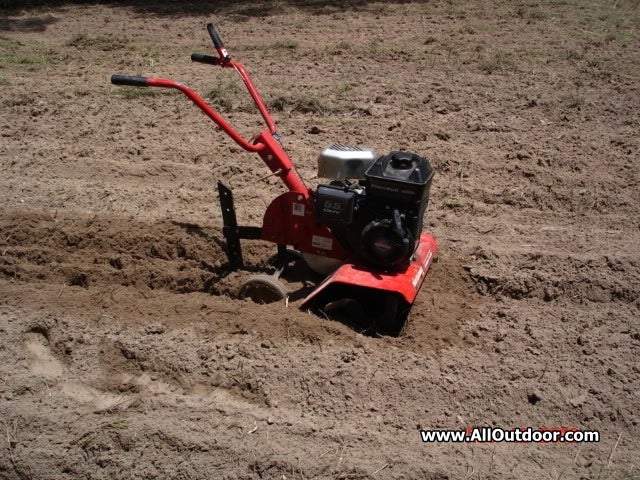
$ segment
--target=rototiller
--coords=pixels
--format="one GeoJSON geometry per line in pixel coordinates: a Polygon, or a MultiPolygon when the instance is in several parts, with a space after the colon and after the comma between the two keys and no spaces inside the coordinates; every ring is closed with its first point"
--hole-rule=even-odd
{"type": "Polygon", "coordinates": [[[317,186],[315,191],[306,186],[294,169],[294,164],[281,145],[276,126],[256,88],[242,65],[232,60],[213,25],[208,23],[207,29],[218,55],[191,54],[192,61],[234,69],[241,77],[268,128],[249,140],[244,138],[197,94],[185,85],[169,79],[113,75],[110,81],[116,85],[169,88],[180,90],[244,150],[257,153],[273,174],[281,178],[288,190],[274,199],[265,211],[261,228],[237,225],[232,191],[218,181],[218,185],[229,266],[233,270],[243,266],[240,239],[259,239],[275,243],[278,249],[274,259],[275,274],[251,275],[240,289],[239,295],[263,303],[283,299],[288,293],[278,277],[294,258],[301,258],[312,271],[326,276],[302,303],[301,308],[344,317],[345,311],[349,321],[372,325],[377,332],[398,334],[437,251],[437,243],[431,235],[421,232],[434,171],[427,159],[409,152],[393,152],[378,157],[372,149],[336,143],[322,151],[318,159],[318,176],[332,181],[317,186]]]}

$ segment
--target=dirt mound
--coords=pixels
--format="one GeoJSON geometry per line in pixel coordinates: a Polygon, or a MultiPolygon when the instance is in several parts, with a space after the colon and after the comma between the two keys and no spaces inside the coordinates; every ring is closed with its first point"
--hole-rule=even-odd
{"type": "Polygon", "coordinates": [[[506,297],[514,299],[537,298],[546,302],[558,299],[571,301],[577,299],[600,303],[638,304],[640,297],[640,265],[635,258],[622,259],[605,256],[595,258],[574,256],[569,257],[538,252],[525,253],[509,258],[510,269],[499,268],[500,255],[479,251],[476,256],[483,259],[472,270],[472,277],[476,283],[479,292],[497,297],[506,297]]]}
{"type": "MultiPolygon", "coordinates": [[[[233,272],[229,270],[218,230],[193,224],[168,221],[142,222],[133,218],[125,219],[108,215],[56,214],[6,210],[0,217],[0,227],[6,235],[5,242],[1,243],[0,274],[17,283],[43,283],[41,291],[47,291],[50,285],[58,285],[56,296],[60,295],[61,289],[73,291],[73,296],[100,296],[99,309],[114,308],[124,311],[136,303],[134,308],[146,318],[157,315],[172,324],[171,316],[164,313],[168,307],[175,313],[176,304],[189,305],[189,313],[182,311],[180,324],[189,319],[198,320],[214,311],[219,315],[220,303],[227,304],[223,309],[229,313],[254,311],[257,316],[265,315],[259,306],[237,299],[239,286],[254,272],[271,272],[266,260],[274,253],[274,247],[264,242],[245,242],[246,269],[233,272]],[[181,298],[170,294],[188,294],[197,292],[224,297],[219,300],[205,296],[181,298]]],[[[459,262],[445,251],[445,262],[433,268],[428,287],[420,292],[406,329],[405,337],[399,343],[407,348],[430,352],[459,342],[459,322],[475,316],[480,306],[479,297],[473,293],[472,281],[459,262]]],[[[290,292],[290,302],[293,318],[303,319],[305,338],[313,339],[316,331],[324,332],[328,318],[295,311],[318,278],[305,269],[306,276],[299,272],[283,277],[283,282],[290,292]]],[[[282,305],[269,308],[272,319],[260,323],[259,332],[282,339],[285,333],[282,329],[272,330],[274,324],[283,324],[278,314],[282,305]]],[[[252,328],[259,324],[229,315],[217,324],[221,331],[233,331],[252,328]]],[[[70,305],[50,297],[46,302],[47,307],[70,305]]],[[[368,330],[370,326],[364,325],[356,331],[368,330]]]]}
{"type": "Polygon", "coordinates": [[[102,215],[89,216],[77,214],[23,212],[25,211],[2,211],[0,226],[5,236],[2,247],[3,254],[0,260],[0,271],[6,278],[29,282],[36,281],[86,287],[97,285],[145,286],[151,289],[160,288],[179,293],[202,291],[213,291],[212,285],[219,277],[224,256],[219,239],[196,225],[168,221],[145,224],[132,218],[127,219],[102,215]]]}

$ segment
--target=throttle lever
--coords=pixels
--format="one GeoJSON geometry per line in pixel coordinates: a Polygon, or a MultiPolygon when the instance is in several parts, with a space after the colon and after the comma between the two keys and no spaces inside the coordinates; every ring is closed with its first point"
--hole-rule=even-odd
{"type": "Polygon", "coordinates": [[[219,58],[212,56],[204,54],[194,53],[191,54],[191,59],[192,61],[202,63],[214,65],[219,65],[221,61],[219,58]]]}
{"type": "Polygon", "coordinates": [[[221,61],[225,64],[230,58],[230,57],[217,31],[212,23],[208,23],[207,26],[207,30],[217,51],[221,61]]]}

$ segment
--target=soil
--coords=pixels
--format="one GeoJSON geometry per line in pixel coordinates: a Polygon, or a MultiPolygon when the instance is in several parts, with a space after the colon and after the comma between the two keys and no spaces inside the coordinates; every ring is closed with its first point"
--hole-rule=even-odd
{"type": "Polygon", "coordinates": [[[324,2],[286,0],[274,2],[127,2],[26,7],[0,13],[0,373],[0,478],[176,478],[279,479],[450,478],[638,478],[640,442],[640,317],[640,136],[640,10],[637,2],[324,2]],[[302,275],[287,279],[290,300],[262,306],[235,296],[247,275],[266,271],[274,246],[257,241],[245,242],[246,269],[228,273],[215,184],[220,179],[233,188],[241,224],[259,225],[265,208],[284,188],[256,157],[239,149],[177,92],[111,86],[111,73],[175,78],[199,91],[248,137],[260,130],[260,119],[233,73],[190,62],[190,52],[211,53],[204,25],[214,20],[232,55],[247,66],[277,120],[286,146],[304,180],[315,186],[317,152],[334,141],[374,147],[380,153],[401,149],[427,156],[437,169],[424,228],[436,236],[441,249],[399,338],[385,337],[298,309],[318,278],[302,275]],[[582,444],[422,443],[419,429],[469,428],[474,426],[595,429],[601,441],[582,444]]]}

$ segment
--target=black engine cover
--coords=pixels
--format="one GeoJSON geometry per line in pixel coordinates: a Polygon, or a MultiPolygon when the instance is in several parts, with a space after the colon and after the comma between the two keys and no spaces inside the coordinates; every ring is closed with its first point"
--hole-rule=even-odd
{"type": "Polygon", "coordinates": [[[367,192],[370,197],[387,199],[397,204],[413,205],[420,204],[427,201],[434,172],[428,160],[415,154],[407,152],[393,152],[387,155],[379,157],[365,173],[367,192]]]}
{"type": "Polygon", "coordinates": [[[377,159],[366,172],[363,184],[350,184],[346,182],[334,182],[330,185],[319,185],[316,196],[316,211],[320,222],[330,227],[335,237],[341,244],[361,257],[365,264],[384,269],[393,269],[400,268],[408,263],[416,247],[422,229],[423,219],[427,206],[434,171],[428,160],[415,154],[406,152],[393,152],[377,159]]]}

